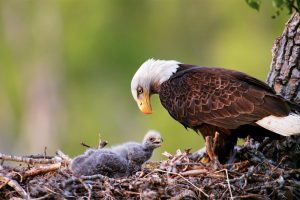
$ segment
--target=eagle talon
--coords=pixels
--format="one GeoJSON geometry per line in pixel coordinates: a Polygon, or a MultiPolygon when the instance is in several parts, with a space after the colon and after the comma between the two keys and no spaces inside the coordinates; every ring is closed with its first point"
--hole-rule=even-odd
{"type": "Polygon", "coordinates": [[[206,150],[208,156],[210,161],[211,161],[214,166],[214,168],[218,168],[220,165],[220,163],[218,159],[218,155],[216,153],[216,149],[218,141],[219,134],[220,133],[216,132],[214,138],[213,138],[210,136],[206,136],[205,140],[206,150]]]}
{"type": "Polygon", "coordinates": [[[213,150],[212,137],[210,136],[206,136],[205,139],[206,151],[208,155],[210,160],[213,160],[215,156],[215,154],[213,150]]]}

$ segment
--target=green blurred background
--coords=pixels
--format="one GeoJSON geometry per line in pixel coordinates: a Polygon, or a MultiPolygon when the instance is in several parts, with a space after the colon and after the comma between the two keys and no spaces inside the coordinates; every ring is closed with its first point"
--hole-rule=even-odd
{"type": "Polygon", "coordinates": [[[141,114],[131,95],[130,88],[131,78],[139,66],[148,58],[173,59],[186,63],[210,66],[221,66],[242,71],[265,81],[271,59],[271,50],[274,40],[280,35],[289,16],[285,11],[276,20],[270,17],[276,12],[269,2],[262,5],[260,12],[253,10],[242,0],[229,1],[219,0],[206,1],[186,0],[149,0],[145,1],[123,0],[59,0],[1,0],[0,5],[0,152],[12,154],[32,154],[43,153],[45,145],[49,155],[59,148],[72,157],[86,150],[80,145],[81,141],[93,146],[97,146],[99,134],[111,144],[121,143],[130,140],[140,141],[148,129],[158,130],[163,135],[164,144],[156,153],[154,159],[160,159],[163,151],[174,152],[179,148],[196,150],[203,146],[203,139],[191,130],[187,130],[171,118],[161,105],[157,96],[152,97],[154,113],[150,115],[141,114]]]}

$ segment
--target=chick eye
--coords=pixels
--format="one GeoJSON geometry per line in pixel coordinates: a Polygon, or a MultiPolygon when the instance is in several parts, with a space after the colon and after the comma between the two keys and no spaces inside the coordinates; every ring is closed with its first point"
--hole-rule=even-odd
{"type": "Polygon", "coordinates": [[[148,140],[150,140],[152,142],[156,139],[152,137],[148,140]]]}
{"type": "Polygon", "coordinates": [[[137,94],[139,95],[143,93],[143,88],[142,87],[138,87],[137,90],[137,94]]]}

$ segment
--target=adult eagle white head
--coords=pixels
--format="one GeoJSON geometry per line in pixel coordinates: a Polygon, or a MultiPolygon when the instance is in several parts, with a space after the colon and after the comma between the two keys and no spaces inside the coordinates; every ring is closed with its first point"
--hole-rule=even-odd
{"type": "Polygon", "coordinates": [[[183,64],[177,61],[171,60],[170,61],[149,59],[138,69],[133,78],[131,84],[131,91],[134,98],[142,112],[148,114],[152,113],[150,98],[152,94],[159,94],[162,105],[166,108],[170,115],[184,126],[200,132],[204,136],[213,136],[217,130],[220,134],[216,152],[219,156],[220,160],[226,160],[237,141],[237,137],[245,137],[249,135],[256,138],[263,138],[265,135],[277,139],[280,135],[285,136],[300,134],[300,116],[296,113],[300,111],[300,106],[292,103],[275,94],[274,90],[263,82],[248,75],[237,71],[213,67],[202,67],[191,65],[183,64]]]}

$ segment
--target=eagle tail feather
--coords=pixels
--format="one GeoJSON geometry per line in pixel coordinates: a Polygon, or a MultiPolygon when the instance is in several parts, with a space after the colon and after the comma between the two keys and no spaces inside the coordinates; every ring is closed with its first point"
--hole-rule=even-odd
{"type": "Polygon", "coordinates": [[[276,133],[284,136],[299,135],[300,133],[300,115],[297,114],[293,112],[292,112],[287,116],[283,117],[279,117],[272,115],[266,117],[260,120],[256,121],[256,125],[257,124],[264,128],[276,133]]]}

